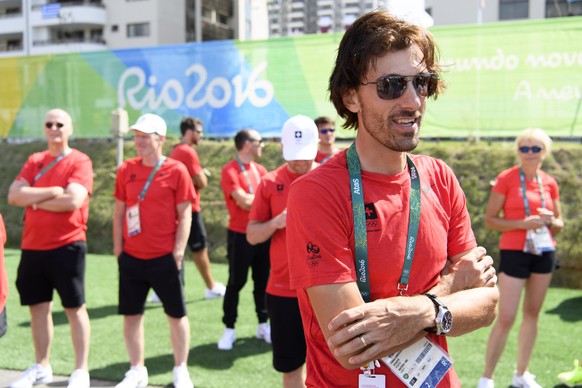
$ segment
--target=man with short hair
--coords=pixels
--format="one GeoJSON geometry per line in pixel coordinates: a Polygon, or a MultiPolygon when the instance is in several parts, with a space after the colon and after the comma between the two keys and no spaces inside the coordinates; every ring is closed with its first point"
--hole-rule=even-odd
{"type": "Polygon", "coordinates": [[[170,156],[172,158],[181,161],[186,167],[193,181],[196,193],[196,197],[192,203],[192,224],[188,241],[188,245],[192,253],[194,262],[206,286],[204,295],[207,300],[223,297],[226,289],[222,283],[216,282],[212,274],[208,252],[207,234],[201,210],[200,201],[200,191],[207,186],[208,182],[206,170],[202,168],[198,155],[193,146],[197,145],[201,142],[203,135],[203,130],[202,123],[198,118],[186,117],[181,121],[180,128],[182,136],[180,144],[174,147],[170,156]]]}
{"type": "Polygon", "coordinates": [[[476,243],[462,190],[452,171],[444,162],[428,156],[408,154],[418,145],[420,127],[428,97],[439,95],[441,83],[436,45],[429,31],[380,10],[360,16],[343,35],[329,83],[330,97],[347,128],[357,129],[355,141],[350,148],[294,182],[289,193],[287,212],[288,249],[291,286],[297,290],[307,345],[307,386],[322,387],[355,386],[393,387],[420,386],[459,387],[460,383],[447,353],[446,335],[458,336],[491,324],[495,316],[498,293],[492,259],[476,243]]]}
{"type": "Polygon", "coordinates": [[[335,141],[335,125],[334,121],[330,118],[326,116],[320,116],[314,120],[318,130],[319,136],[319,144],[317,154],[314,160],[318,163],[323,164],[329,160],[333,156],[340,150],[334,145],[335,141]]]}
{"type": "Polygon", "coordinates": [[[249,220],[249,211],[254,200],[256,191],[261,179],[267,172],[265,167],[253,161],[261,155],[264,144],[260,135],[257,131],[250,129],[245,129],[238,132],[234,139],[236,150],[236,157],[223,167],[221,175],[221,185],[229,214],[229,220],[227,230],[227,254],[229,266],[229,277],[223,303],[223,322],[226,326],[222,336],[218,343],[218,350],[231,350],[236,339],[235,326],[238,313],[239,294],[247,281],[249,269],[251,269],[254,286],[253,294],[256,314],[259,324],[255,336],[271,344],[265,295],[265,291],[269,275],[269,241],[251,247],[246,238],[246,230],[249,220]]]}
{"type": "Polygon", "coordinates": [[[25,208],[23,235],[21,245],[22,250],[16,283],[20,296],[21,304],[29,306],[31,317],[31,327],[36,359],[36,364],[26,370],[20,378],[10,385],[14,388],[28,388],[35,384],[46,384],[52,381],[52,369],[50,365],[50,349],[53,337],[52,302],[54,289],[58,292],[71,329],[71,336],[75,358],[75,369],[69,378],[68,387],[73,388],[89,387],[88,359],[90,332],[90,322],[85,303],[86,230],[89,211],[89,198],[93,184],[93,171],[91,161],[87,155],[69,147],[68,141],[73,132],[72,117],[62,109],[52,109],[45,115],[44,132],[49,149],[31,155],[10,187],[8,195],[8,204],[25,208]]]}
{"type": "Polygon", "coordinates": [[[298,115],[290,118],[283,125],[281,137],[283,156],[287,163],[264,176],[257,190],[250,214],[247,230],[247,240],[254,245],[271,239],[270,250],[270,258],[271,270],[267,287],[267,304],[271,325],[271,337],[273,349],[273,367],[283,374],[283,388],[305,388],[304,368],[306,353],[306,347],[296,291],[290,287],[287,253],[286,227],[286,211],[288,190],[294,180],[314,169],[318,164],[313,161],[317,152],[318,132],[315,123],[308,116],[298,115]]]}
{"type": "Polygon", "coordinates": [[[176,388],[193,388],[187,367],[190,338],[190,327],[186,311],[184,290],[182,281],[183,259],[191,223],[191,205],[195,195],[191,179],[186,168],[182,163],[163,156],[162,151],[167,129],[165,121],[158,115],[148,113],[140,116],[130,130],[134,132],[134,140],[138,156],[123,163],[118,169],[115,190],[115,208],[113,222],[114,255],[118,258],[119,274],[119,313],[124,315],[124,338],[130,361],[130,368],[116,388],[135,388],[148,386],[148,375],[144,357],[144,309],[148,291],[152,288],[161,300],[169,323],[174,360],[173,383],[176,388]]]}

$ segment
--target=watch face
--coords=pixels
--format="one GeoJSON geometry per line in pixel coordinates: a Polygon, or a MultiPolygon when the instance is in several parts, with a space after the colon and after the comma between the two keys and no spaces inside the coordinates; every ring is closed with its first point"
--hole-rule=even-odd
{"type": "Polygon", "coordinates": [[[447,333],[451,330],[452,326],[453,320],[451,312],[447,310],[448,311],[445,311],[442,317],[442,323],[441,321],[442,327],[442,332],[446,334],[447,333]]]}

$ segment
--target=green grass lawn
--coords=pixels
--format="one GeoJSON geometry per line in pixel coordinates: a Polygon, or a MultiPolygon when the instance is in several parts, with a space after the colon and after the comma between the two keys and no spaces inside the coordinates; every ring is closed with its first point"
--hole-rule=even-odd
{"type": "MultiPolygon", "coordinates": [[[[281,387],[281,377],[271,367],[271,346],[254,338],[257,323],[252,298],[252,283],[250,279],[241,296],[237,334],[238,338],[233,350],[229,352],[219,351],[215,345],[222,333],[222,300],[204,301],[202,280],[190,261],[186,267],[186,284],[187,304],[191,327],[191,347],[188,366],[196,387],[281,387]]],[[[122,317],[116,314],[117,304],[117,266],[113,255],[88,255],[86,288],[87,302],[92,325],[90,361],[91,377],[119,381],[128,367],[128,360],[122,336],[122,317]]],[[[556,373],[571,369],[572,359],[582,357],[582,291],[554,288],[549,293],[541,316],[539,335],[531,366],[532,373],[536,374],[542,386],[557,386],[556,373]]],[[[10,294],[7,306],[9,327],[7,335],[0,339],[0,368],[21,370],[33,363],[33,348],[30,333],[28,308],[21,307],[14,284],[20,251],[7,249],[6,258],[10,287],[10,294]]],[[[146,313],[146,365],[149,371],[151,385],[169,385],[172,380],[172,359],[168,325],[161,306],[149,304],[146,313]]],[[[474,386],[483,369],[485,349],[489,328],[450,341],[451,354],[464,387],[474,386]]],[[[73,366],[73,355],[67,322],[58,298],[54,309],[55,337],[52,348],[51,363],[55,373],[69,375],[73,366]]],[[[510,335],[508,346],[496,371],[497,387],[509,387],[516,362],[516,328],[510,335]]],[[[214,275],[220,281],[227,282],[227,265],[213,264],[214,275]]]]}

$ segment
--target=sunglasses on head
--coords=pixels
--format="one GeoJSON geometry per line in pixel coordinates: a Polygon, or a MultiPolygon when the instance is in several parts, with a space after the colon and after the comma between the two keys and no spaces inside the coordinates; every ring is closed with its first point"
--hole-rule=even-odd
{"type": "Polygon", "coordinates": [[[319,130],[320,133],[325,135],[326,134],[329,132],[330,133],[336,132],[334,128],[330,128],[328,129],[323,129],[319,130]]]}
{"type": "Polygon", "coordinates": [[[422,73],[408,76],[396,75],[389,75],[378,78],[376,81],[362,83],[362,85],[376,84],[378,97],[385,100],[390,100],[400,98],[405,92],[407,90],[408,82],[411,81],[418,96],[423,97],[430,97],[436,92],[439,79],[437,74],[433,73],[422,73]]]}
{"type": "Polygon", "coordinates": [[[534,153],[538,153],[542,151],[542,148],[538,146],[531,146],[533,147],[525,146],[520,146],[519,149],[520,152],[526,154],[524,153],[528,153],[530,150],[534,153]]]}
{"type": "Polygon", "coordinates": [[[56,127],[60,129],[65,125],[63,123],[55,122],[46,122],[45,125],[45,127],[49,129],[53,127],[54,126],[58,126],[56,127]]]}

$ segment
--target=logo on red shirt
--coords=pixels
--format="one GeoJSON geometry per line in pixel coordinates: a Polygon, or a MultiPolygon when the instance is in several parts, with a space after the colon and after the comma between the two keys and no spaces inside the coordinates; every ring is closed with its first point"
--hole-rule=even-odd
{"type": "Polygon", "coordinates": [[[315,267],[318,265],[321,258],[321,257],[320,253],[319,255],[320,249],[318,246],[314,244],[310,241],[311,242],[308,242],[306,246],[306,250],[308,255],[307,260],[310,266],[315,267]]]}

